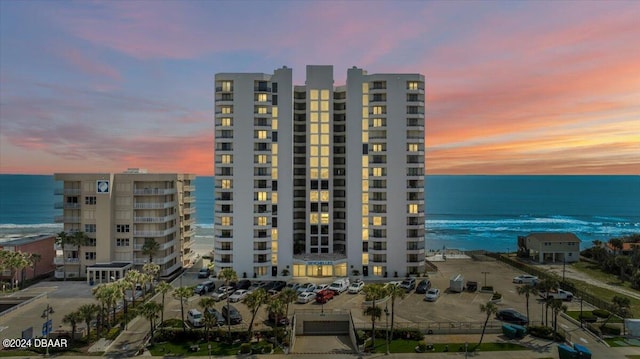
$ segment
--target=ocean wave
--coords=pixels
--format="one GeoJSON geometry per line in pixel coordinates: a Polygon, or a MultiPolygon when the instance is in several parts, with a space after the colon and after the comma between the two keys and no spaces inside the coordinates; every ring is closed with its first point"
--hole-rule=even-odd
{"type": "Polygon", "coordinates": [[[33,224],[12,224],[8,223],[10,224],[0,224],[0,229],[28,229],[49,228],[55,228],[62,229],[64,225],[60,224],[49,223],[33,224]]]}

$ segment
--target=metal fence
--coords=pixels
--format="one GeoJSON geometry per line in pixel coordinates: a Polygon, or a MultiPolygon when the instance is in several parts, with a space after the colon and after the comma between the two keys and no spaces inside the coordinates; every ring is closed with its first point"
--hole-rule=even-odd
{"type": "MultiPolygon", "coordinates": [[[[468,334],[481,333],[485,322],[410,322],[408,323],[396,324],[396,329],[415,329],[420,331],[425,334],[468,334]]],[[[502,329],[502,322],[494,320],[490,320],[487,324],[485,333],[500,333],[502,329]]],[[[371,321],[354,321],[354,326],[359,330],[371,330],[371,321]]],[[[376,326],[379,327],[380,323],[376,326]]],[[[384,322],[382,326],[384,327],[384,322]]]]}

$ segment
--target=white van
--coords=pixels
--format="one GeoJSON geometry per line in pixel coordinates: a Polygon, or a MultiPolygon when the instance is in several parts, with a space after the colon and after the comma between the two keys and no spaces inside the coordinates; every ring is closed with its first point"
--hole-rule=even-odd
{"type": "Polygon", "coordinates": [[[188,312],[188,322],[194,327],[202,327],[203,325],[203,316],[201,312],[196,309],[190,309],[188,312]]]}
{"type": "Polygon", "coordinates": [[[341,279],[336,279],[334,282],[329,285],[328,289],[333,291],[337,294],[343,293],[345,291],[349,288],[350,283],[348,278],[339,278],[341,279]]]}

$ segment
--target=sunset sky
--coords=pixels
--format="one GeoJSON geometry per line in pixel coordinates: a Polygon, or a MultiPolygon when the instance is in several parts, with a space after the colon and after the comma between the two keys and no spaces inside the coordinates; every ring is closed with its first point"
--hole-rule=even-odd
{"type": "Polygon", "coordinates": [[[153,172],[184,172],[213,175],[213,75],[218,72],[271,72],[285,65],[293,69],[295,83],[303,85],[306,64],[334,64],[335,85],[344,84],[347,68],[358,66],[372,73],[406,72],[426,75],[426,174],[640,174],[640,1],[310,1],[28,1],[1,0],[0,5],[0,173],[119,172],[129,167],[141,167],[153,172]]]}

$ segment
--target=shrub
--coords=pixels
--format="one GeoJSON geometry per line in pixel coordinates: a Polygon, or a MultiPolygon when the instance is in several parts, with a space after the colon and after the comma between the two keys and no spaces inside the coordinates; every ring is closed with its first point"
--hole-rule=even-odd
{"type": "Polygon", "coordinates": [[[243,354],[247,354],[251,353],[251,344],[249,343],[242,343],[240,346],[240,353],[243,354]]]}
{"type": "Polygon", "coordinates": [[[553,333],[553,329],[545,326],[529,326],[528,329],[529,333],[533,336],[546,339],[550,339],[552,337],[553,333]]]}
{"type": "Polygon", "coordinates": [[[267,354],[272,352],[273,350],[273,344],[269,343],[270,344],[266,344],[263,348],[263,353],[267,353],[267,354]]]}
{"type": "Polygon", "coordinates": [[[425,352],[427,349],[427,345],[425,341],[423,340],[419,342],[415,349],[416,352],[421,353],[425,352]]]}
{"type": "Polygon", "coordinates": [[[607,318],[610,316],[610,312],[606,310],[602,309],[597,309],[592,311],[593,315],[600,318],[607,318]]]}
{"type": "Polygon", "coordinates": [[[411,340],[420,340],[424,338],[424,336],[421,331],[417,329],[403,328],[398,328],[394,330],[392,334],[392,338],[395,338],[411,340]]]}
{"type": "Polygon", "coordinates": [[[361,330],[357,330],[356,335],[358,344],[360,345],[364,344],[365,340],[367,339],[367,335],[365,331],[361,330]]]}
{"type": "Polygon", "coordinates": [[[608,324],[605,325],[600,327],[601,332],[603,335],[620,336],[621,332],[621,331],[620,327],[608,324]]]}
{"type": "Polygon", "coordinates": [[[498,300],[502,298],[502,294],[498,293],[500,292],[495,292],[492,297],[491,300],[498,300]]]}
{"type": "Polygon", "coordinates": [[[599,337],[602,335],[601,331],[599,327],[591,323],[588,323],[587,325],[587,329],[599,337]]]}
{"type": "Polygon", "coordinates": [[[110,329],[106,335],[106,338],[110,340],[112,340],[116,339],[120,332],[120,327],[114,327],[110,329]]]}
{"type": "Polygon", "coordinates": [[[597,317],[595,316],[590,312],[584,312],[580,315],[578,315],[578,319],[583,321],[587,323],[592,323],[597,321],[597,317]]]}

